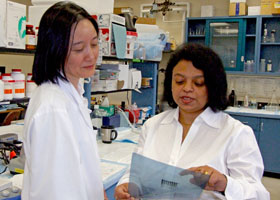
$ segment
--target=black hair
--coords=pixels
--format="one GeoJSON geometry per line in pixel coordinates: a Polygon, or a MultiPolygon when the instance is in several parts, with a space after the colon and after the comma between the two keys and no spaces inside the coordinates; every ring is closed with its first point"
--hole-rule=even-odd
{"type": "Polygon", "coordinates": [[[204,75],[205,82],[208,92],[208,101],[206,106],[209,106],[215,113],[219,110],[224,110],[228,107],[227,92],[227,83],[225,70],[221,60],[219,56],[211,49],[205,46],[199,44],[193,43],[185,43],[180,46],[177,49],[171,56],[167,65],[165,73],[164,88],[163,100],[167,102],[172,108],[176,108],[177,105],[173,98],[171,89],[172,85],[172,75],[174,67],[177,65],[179,61],[184,60],[191,61],[194,67],[198,69],[203,71],[204,75]]]}
{"type": "Polygon", "coordinates": [[[38,37],[38,41],[36,49],[35,56],[33,64],[33,79],[37,85],[39,85],[45,82],[50,81],[56,84],[59,77],[67,81],[65,74],[64,67],[65,61],[67,57],[72,27],[73,25],[77,26],[77,23],[83,19],[87,19],[91,22],[95,29],[98,35],[98,26],[97,22],[93,18],[86,10],[72,2],[58,2],[49,8],[44,14],[41,19],[39,27],[38,37]]]}

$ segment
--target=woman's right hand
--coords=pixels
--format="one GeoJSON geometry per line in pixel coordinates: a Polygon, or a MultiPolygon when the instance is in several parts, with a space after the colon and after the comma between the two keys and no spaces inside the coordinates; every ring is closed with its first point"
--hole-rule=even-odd
{"type": "Polygon", "coordinates": [[[130,194],[128,192],[128,183],[123,183],[125,184],[122,184],[116,187],[114,196],[116,200],[131,200],[134,198],[131,198],[130,194]]]}

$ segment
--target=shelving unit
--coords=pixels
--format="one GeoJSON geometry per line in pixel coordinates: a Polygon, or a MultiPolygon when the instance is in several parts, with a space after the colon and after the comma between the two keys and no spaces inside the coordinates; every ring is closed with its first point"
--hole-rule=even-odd
{"type": "MultiPolygon", "coordinates": [[[[133,63],[131,59],[122,59],[120,60],[114,57],[103,57],[104,60],[118,60],[122,62],[132,62],[132,68],[136,68],[142,72],[142,77],[152,77],[153,81],[153,85],[150,87],[141,88],[140,90],[142,93],[140,94],[132,89],[128,89],[112,91],[105,91],[91,92],[91,95],[95,95],[109,93],[123,92],[128,91],[132,91],[132,102],[136,102],[139,107],[152,106],[152,115],[155,115],[156,111],[157,95],[157,87],[158,73],[157,75],[159,62],[148,61],[134,62],[133,63]]],[[[0,54],[12,54],[31,55],[35,53],[35,50],[32,50],[12,49],[0,47],[0,54]]],[[[27,98],[23,98],[25,99],[21,99],[22,103],[24,102],[28,102],[30,100],[27,98]]],[[[19,100],[13,99],[15,100],[8,101],[11,103],[18,103],[19,100]]]]}

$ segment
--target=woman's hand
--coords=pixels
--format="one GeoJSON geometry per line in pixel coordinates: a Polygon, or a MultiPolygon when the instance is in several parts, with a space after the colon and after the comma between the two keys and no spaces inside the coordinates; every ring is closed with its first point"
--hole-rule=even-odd
{"type": "Polygon", "coordinates": [[[188,169],[188,170],[196,172],[199,172],[203,174],[208,175],[210,176],[209,180],[205,188],[204,189],[206,190],[223,192],[225,191],[227,184],[227,180],[226,176],[213,168],[206,165],[205,166],[193,167],[188,169]]]}
{"type": "Polygon", "coordinates": [[[116,200],[124,200],[128,199],[129,200],[133,199],[128,192],[128,183],[123,183],[125,184],[122,184],[116,187],[114,196],[116,200]]]}

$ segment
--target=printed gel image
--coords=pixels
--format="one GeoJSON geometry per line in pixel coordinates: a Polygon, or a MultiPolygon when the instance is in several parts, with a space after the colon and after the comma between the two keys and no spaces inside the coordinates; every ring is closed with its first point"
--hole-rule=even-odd
{"type": "Polygon", "coordinates": [[[138,199],[157,199],[192,200],[198,199],[200,196],[209,179],[210,176],[180,168],[176,167],[156,161],[135,153],[133,153],[130,172],[130,180],[128,190],[131,196],[138,199]]]}

